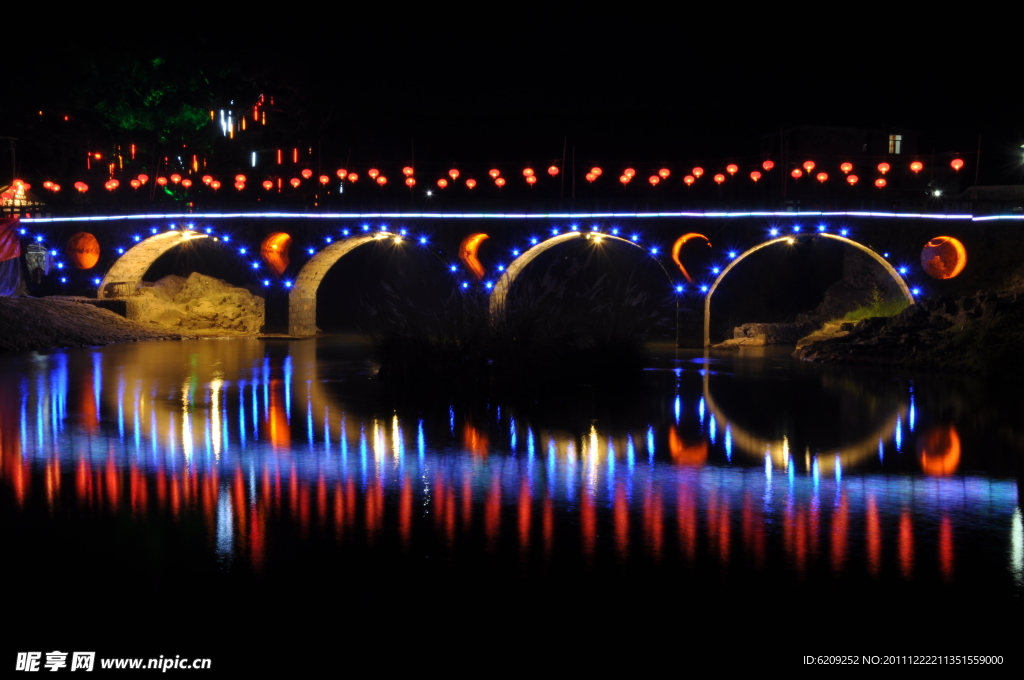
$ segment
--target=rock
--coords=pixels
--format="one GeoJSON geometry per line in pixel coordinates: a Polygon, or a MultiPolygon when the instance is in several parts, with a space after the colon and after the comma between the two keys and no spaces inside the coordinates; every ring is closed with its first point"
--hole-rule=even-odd
{"type": "Polygon", "coordinates": [[[264,300],[245,289],[236,287],[216,278],[193,272],[189,277],[169,276],[139,290],[139,294],[127,299],[127,319],[184,329],[201,330],[230,330],[258,334],[265,322],[265,309],[264,300]]]}

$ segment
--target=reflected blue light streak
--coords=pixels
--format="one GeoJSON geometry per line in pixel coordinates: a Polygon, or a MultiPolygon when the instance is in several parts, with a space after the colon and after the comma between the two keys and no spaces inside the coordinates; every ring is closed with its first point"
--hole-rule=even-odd
{"type": "Polygon", "coordinates": [[[724,444],[727,460],[727,461],[732,462],[732,440],[731,427],[727,422],[725,430],[725,439],[724,444]]]}
{"type": "Polygon", "coordinates": [[[647,440],[648,460],[652,465],[654,461],[655,451],[655,445],[654,430],[653,426],[649,426],[647,432],[647,440]]]}

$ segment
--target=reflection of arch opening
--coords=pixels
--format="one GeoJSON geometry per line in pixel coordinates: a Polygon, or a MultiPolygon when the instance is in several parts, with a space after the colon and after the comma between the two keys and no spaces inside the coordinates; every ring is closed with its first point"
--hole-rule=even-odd
{"type": "Polygon", "coordinates": [[[131,248],[114,263],[104,277],[97,292],[97,299],[104,299],[131,296],[137,288],[145,274],[156,260],[166,252],[181,244],[194,239],[207,238],[206,234],[186,230],[180,231],[172,230],[149,237],[131,248]]]}
{"type": "MultiPolygon", "coordinates": [[[[793,236],[782,236],[759,244],[749,249],[737,257],[721,272],[712,285],[705,299],[704,326],[704,347],[710,346],[710,318],[711,298],[717,287],[724,278],[741,260],[763,248],[782,242],[793,243],[797,237],[793,236]]],[[[879,262],[895,281],[906,298],[909,304],[915,304],[914,298],[905,282],[897,271],[881,256],[871,249],[846,237],[820,232],[814,235],[829,238],[852,246],[866,253],[879,262]]]]}
{"type": "MultiPolygon", "coordinates": [[[[526,266],[542,253],[556,245],[579,237],[594,238],[601,240],[606,239],[620,241],[643,250],[646,250],[641,246],[628,239],[604,233],[570,231],[547,239],[524,252],[509,265],[504,273],[495,285],[490,297],[489,309],[491,322],[496,323],[504,319],[508,292],[512,284],[526,266]]],[[[671,285],[673,281],[662,263],[658,260],[658,265],[662,268],[671,285]]]]}
{"type": "Polygon", "coordinates": [[[385,233],[379,233],[374,235],[353,237],[333,243],[325,248],[309,259],[299,272],[289,296],[289,334],[298,337],[315,336],[317,331],[316,320],[316,297],[318,288],[323,278],[336,262],[356,248],[364,244],[394,235],[385,233]]]}

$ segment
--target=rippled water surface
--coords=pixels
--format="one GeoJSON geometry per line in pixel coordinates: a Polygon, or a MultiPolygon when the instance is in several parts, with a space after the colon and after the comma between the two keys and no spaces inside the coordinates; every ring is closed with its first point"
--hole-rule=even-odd
{"type": "Polygon", "coordinates": [[[1024,535],[1020,505],[1021,399],[1011,391],[967,378],[807,365],[779,353],[712,355],[671,351],[652,359],[643,390],[628,395],[551,394],[511,404],[383,394],[360,343],[323,337],[306,341],[213,340],[151,343],[0,356],[0,467],[10,611],[20,623],[17,648],[96,647],[109,654],[202,654],[238,669],[268,663],[345,666],[349,653],[374,653],[379,662],[454,668],[496,655],[509,661],[572,657],[600,667],[602,659],[695,663],[693,650],[708,644],[736,655],[744,649],[795,667],[803,654],[1002,654],[1013,658],[1012,628],[1020,625],[1024,587],[1024,535]]]}

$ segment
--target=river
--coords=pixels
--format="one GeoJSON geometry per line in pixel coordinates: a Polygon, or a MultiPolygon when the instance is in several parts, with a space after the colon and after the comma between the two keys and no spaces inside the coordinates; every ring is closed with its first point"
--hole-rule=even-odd
{"type": "Polygon", "coordinates": [[[98,657],[207,657],[219,671],[270,668],[491,670],[556,663],[579,669],[628,664],[637,671],[671,660],[679,668],[797,667],[820,655],[888,655],[1001,656],[1004,664],[1020,664],[1015,638],[1024,608],[1024,536],[1020,502],[1024,432],[1019,425],[1020,394],[970,377],[806,364],[772,349],[728,354],[662,350],[652,357],[641,390],[624,396],[546,395],[520,403],[469,403],[432,396],[394,397],[376,381],[366,344],[330,335],[314,340],[203,340],[134,343],[87,349],[0,355],[0,468],[8,619],[16,622],[8,652],[95,650],[98,657]]]}

